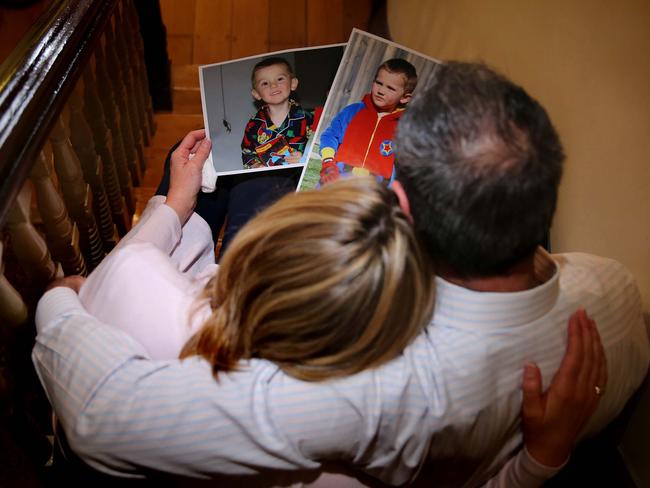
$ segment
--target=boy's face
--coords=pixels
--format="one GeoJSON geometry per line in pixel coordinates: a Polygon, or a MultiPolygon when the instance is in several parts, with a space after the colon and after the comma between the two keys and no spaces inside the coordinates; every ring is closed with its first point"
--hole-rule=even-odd
{"type": "Polygon", "coordinates": [[[285,64],[277,64],[259,69],[255,74],[255,82],[251,94],[257,100],[261,100],[269,105],[276,105],[284,103],[289,97],[291,92],[297,88],[298,84],[298,78],[292,78],[285,64]]]}
{"type": "Polygon", "coordinates": [[[412,95],[405,92],[405,86],[406,80],[405,75],[398,73],[393,73],[382,68],[378,72],[371,89],[371,98],[376,108],[381,112],[389,112],[394,110],[400,104],[407,104],[412,95]]]}

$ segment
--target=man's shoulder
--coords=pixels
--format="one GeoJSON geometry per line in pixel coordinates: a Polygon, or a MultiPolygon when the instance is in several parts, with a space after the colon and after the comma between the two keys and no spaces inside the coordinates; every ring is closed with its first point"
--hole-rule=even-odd
{"type": "Polygon", "coordinates": [[[615,268],[627,272],[626,268],[618,261],[614,259],[593,254],[581,252],[568,252],[566,253],[551,254],[551,258],[561,266],[567,266],[589,268],[597,269],[600,268],[615,268]]]}
{"type": "Polygon", "coordinates": [[[614,291],[619,290],[621,286],[626,286],[636,288],[636,281],[631,272],[621,263],[613,259],[591,254],[578,252],[551,255],[553,259],[557,264],[560,274],[560,282],[563,289],[586,288],[593,291],[597,288],[603,294],[614,291]]]}

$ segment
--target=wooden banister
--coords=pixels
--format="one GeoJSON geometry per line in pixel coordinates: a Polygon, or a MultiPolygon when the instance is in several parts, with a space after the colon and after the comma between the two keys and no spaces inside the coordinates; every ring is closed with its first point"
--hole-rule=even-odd
{"type": "Polygon", "coordinates": [[[19,45],[0,67],[0,229],[4,225],[10,207],[19,192],[55,121],[96,46],[117,4],[117,0],[55,0],[19,45]]]}

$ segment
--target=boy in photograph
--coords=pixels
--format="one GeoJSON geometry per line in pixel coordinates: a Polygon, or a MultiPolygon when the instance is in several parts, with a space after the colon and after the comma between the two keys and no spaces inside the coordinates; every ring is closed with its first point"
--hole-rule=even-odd
{"type": "Polygon", "coordinates": [[[252,72],[252,95],[262,106],[246,125],[241,146],[244,169],[299,163],[311,130],[313,114],[303,109],[291,96],[299,84],[290,64],[282,57],[272,57],[263,60],[256,64],[252,72]]]}
{"type": "Polygon", "coordinates": [[[333,119],[330,125],[322,134],[320,140],[320,152],[322,160],[322,168],[320,174],[320,185],[336,180],[342,175],[375,175],[380,181],[393,182],[394,148],[393,135],[406,105],[409,101],[417,83],[417,73],[415,67],[404,59],[394,58],[386,61],[378,67],[370,93],[366,94],[361,101],[347,106],[333,119]]]}

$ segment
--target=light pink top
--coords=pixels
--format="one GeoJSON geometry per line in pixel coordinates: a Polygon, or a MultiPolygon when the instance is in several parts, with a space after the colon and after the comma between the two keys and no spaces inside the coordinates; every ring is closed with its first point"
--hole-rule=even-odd
{"type": "Polygon", "coordinates": [[[165,197],[155,196],[149,202],[138,223],[90,275],[82,287],[79,295],[84,306],[89,312],[103,322],[119,328],[133,336],[144,346],[153,359],[170,359],[177,358],[183,345],[209,316],[210,308],[205,301],[199,302],[196,298],[218,267],[214,261],[214,247],[209,226],[200,216],[194,213],[182,229],[176,212],[165,204],[165,197]]]}

